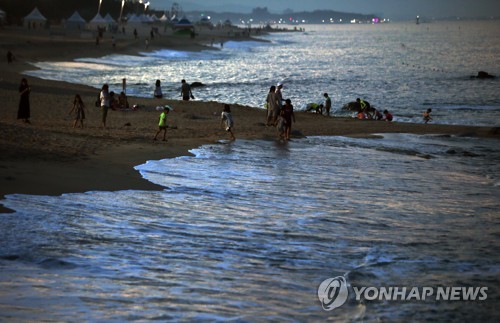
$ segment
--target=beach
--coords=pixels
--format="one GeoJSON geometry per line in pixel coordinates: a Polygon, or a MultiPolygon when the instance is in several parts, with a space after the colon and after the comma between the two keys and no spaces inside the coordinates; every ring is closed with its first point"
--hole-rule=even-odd
{"type": "MultiPolygon", "coordinates": [[[[0,95],[2,106],[0,113],[1,150],[0,171],[0,196],[16,193],[46,195],[59,195],[64,193],[100,190],[112,191],[129,189],[156,190],[162,188],[145,180],[133,167],[148,160],[156,160],[189,154],[189,150],[204,144],[225,140],[228,136],[220,125],[220,115],[224,102],[208,102],[129,97],[129,104],[141,107],[136,111],[110,111],[108,117],[108,129],[100,129],[100,110],[93,105],[99,90],[87,86],[28,77],[31,88],[31,125],[16,119],[19,100],[18,87],[24,71],[32,69],[31,62],[42,61],[69,60],[80,57],[99,57],[115,53],[136,54],[145,50],[140,40],[119,40],[116,50],[104,42],[97,46],[94,39],[82,39],[68,36],[54,37],[45,32],[33,33],[17,27],[4,27],[0,32],[0,47],[3,53],[11,50],[17,59],[9,65],[5,59],[1,60],[0,95]],[[168,142],[153,141],[159,114],[154,107],[166,104],[173,106],[174,110],[168,117],[168,142]],[[76,93],[82,96],[87,111],[84,128],[73,128],[73,121],[69,113],[76,93]]],[[[292,137],[317,136],[367,136],[380,133],[442,134],[464,136],[499,137],[499,129],[488,127],[407,123],[356,120],[351,118],[329,118],[310,113],[297,112],[292,137]]],[[[232,105],[232,112],[235,122],[235,134],[237,139],[252,139],[277,140],[276,129],[264,127],[265,111],[256,107],[232,105]]],[[[207,34],[199,36],[196,40],[165,38],[151,43],[149,50],[168,48],[195,51],[207,48],[206,44],[215,36],[207,34]]]]}
{"type": "Polygon", "coordinates": [[[162,32],[145,47],[146,26],[136,41],[128,34],[115,34],[115,49],[107,32],[96,46],[94,38],[11,27],[0,29],[0,53],[13,52],[16,61],[0,60],[0,190],[2,219],[0,261],[0,320],[35,321],[123,321],[134,320],[189,321],[226,320],[251,321],[353,321],[498,321],[499,206],[498,81],[470,79],[469,74],[480,66],[498,76],[497,59],[475,49],[478,30],[484,33],[484,46],[490,46],[498,30],[496,23],[452,23],[419,28],[413,24],[307,26],[308,33],[269,33],[255,38],[213,30],[200,31],[194,39],[162,32]],[[283,94],[294,103],[296,123],[292,125],[291,141],[279,140],[276,129],[265,125],[266,111],[261,107],[270,85],[285,82],[283,94]],[[109,110],[106,129],[101,128],[101,110],[94,104],[103,82],[115,93],[122,91],[122,77],[127,79],[128,103],[138,109],[109,110]],[[394,122],[353,119],[353,112],[342,111],[342,105],[358,96],[394,114],[394,122]],[[349,295],[342,307],[327,311],[321,289],[325,282],[344,278],[349,295]],[[17,119],[20,80],[25,76],[30,84],[31,123],[17,119]],[[303,112],[305,104],[321,97],[325,91],[332,97],[332,117],[303,112]],[[356,290],[390,289],[394,286],[406,288],[407,296],[380,299],[365,291],[359,299],[356,290]],[[83,128],[74,128],[73,99],[77,93],[83,98],[86,116],[83,128]],[[155,140],[162,105],[174,107],[167,116],[167,141],[155,140]],[[179,88],[182,80],[204,82],[204,87],[193,88],[194,100],[182,102],[179,88]],[[220,124],[225,103],[230,104],[236,138],[235,142],[220,124]],[[155,80],[160,78],[165,99],[153,99],[155,80]],[[424,300],[409,295],[429,287],[435,293],[424,300]],[[427,108],[433,108],[431,123],[425,124],[421,115],[427,108]],[[458,301],[455,292],[442,296],[438,290],[461,289],[458,301]]]}

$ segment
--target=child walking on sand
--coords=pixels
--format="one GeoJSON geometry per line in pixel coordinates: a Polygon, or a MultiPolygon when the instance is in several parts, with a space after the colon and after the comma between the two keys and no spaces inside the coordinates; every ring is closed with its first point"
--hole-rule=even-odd
{"type": "Polygon", "coordinates": [[[73,127],[76,128],[79,121],[80,123],[80,127],[82,128],[84,127],[83,122],[85,118],[84,104],[79,94],[76,94],[74,99],[73,106],[73,107],[69,113],[69,115],[74,114],[75,117],[73,127]]]}
{"type": "Polygon", "coordinates": [[[432,120],[432,116],[431,118],[430,114],[432,111],[432,110],[430,107],[425,113],[424,111],[423,118],[424,122],[427,123],[432,120]]]}
{"type": "Polygon", "coordinates": [[[235,139],[235,137],[232,131],[232,128],[234,124],[230,109],[230,106],[227,104],[225,104],[224,108],[221,114],[221,127],[224,123],[225,130],[230,133],[231,139],[233,142],[235,139]]]}
{"type": "Polygon", "coordinates": [[[167,115],[172,108],[170,106],[166,105],[160,115],[159,120],[159,128],[155,135],[154,139],[152,140],[156,141],[157,140],[157,136],[163,131],[163,137],[162,141],[167,141],[166,138],[167,126],[166,122],[167,118],[167,115]]]}

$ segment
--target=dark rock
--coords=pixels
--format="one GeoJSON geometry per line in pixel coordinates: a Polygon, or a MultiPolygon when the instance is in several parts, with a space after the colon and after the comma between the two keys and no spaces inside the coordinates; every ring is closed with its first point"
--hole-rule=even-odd
{"type": "Polygon", "coordinates": [[[489,133],[492,135],[496,135],[500,134],[500,127],[493,127],[489,133]]]}
{"type": "Polygon", "coordinates": [[[466,151],[464,151],[463,154],[463,156],[470,157],[478,157],[479,155],[472,152],[466,151]]]}
{"type": "Polygon", "coordinates": [[[194,82],[189,85],[193,88],[202,87],[206,85],[201,82],[194,82]]]}
{"type": "Polygon", "coordinates": [[[495,78],[495,76],[488,73],[484,71],[479,71],[477,75],[476,76],[472,76],[471,78],[484,79],[491,79],[495,78]]]}

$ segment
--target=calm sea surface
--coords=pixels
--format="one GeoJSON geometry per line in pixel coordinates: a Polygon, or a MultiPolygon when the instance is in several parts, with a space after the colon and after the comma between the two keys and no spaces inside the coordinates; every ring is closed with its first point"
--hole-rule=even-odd
{"type": "Polygon", "coordinates": [[[83,58],[70,62],[35,62],[40,69],[27,73],[39,77],[85,84],[100,88],[106,81],[115,92],[121,92],[123,78],[127,78],[127,94],[152,97],[156,79],[160,79],[166,97],[180,100],[180,80],[184,78],[189,82],[199,81],[207,86],[193,90],[198,100],[245,104],[262,108],[270,86],[279,82],[285,82],[283,96],[291,99],[296,109],[304,109],[307,103],[321,102],[323,93],[327,92],[332,96],[334,111],[360,96],[376,107],[390,110],[398,121],[421,122],[422,111],[433,108],[436,123],[484,125],[500,125],[500,22],[496,21],[468,22],[462,21],[424,24],[401,23],[378,25],[305,25],[306,32],[276,33],[260,37],[271,42],[226,42],[224,47],[195,53],[163,50],[138,56],[113,55],[95,59],[83,58]],[[469,78],[482,70],[499,77],[492,80],[481,80],[469,78]]]}
{"type": "MultiPolygon", "coordinates": [[[[320,320],[345,321],[498,321],[500,317],[500,217],[500,151],[498,140],[436,135],[382,134],[376,138],[312,137],[284,143],[269,141],[220,142],[194,149],[191,156],[148,162],[135,168],[147,179],[166,188],[160,191],[91,192],[56,196],[9,195],[2,202],[17,213],[0,215],[0,321],[72,321],[177,320],[290,321],[320,320]],[[486,288],[487,299],[471,301],[419,300],[356,300],[352,287],[459,287],[486,288]],[[344,305],[331,311],[323,311],[317,289],[325,279],[343,276],[349,284],[349,297],[344,305]]],[[[170,68],[189,69],[184,75],[211,84],[196,93],[198,98],[237,102],[241,100],[258,105],[269,84],[280,78],[287,80],[286,95],[307,102],[329,90],[338,105],[356,95],[398,112],[410,121],[410,111],[432,106],[439,118],[462,112],[477,124],[492,124],[491,115],[499,112],[495,81],[468,79],[478,68],[500,75],[497,53],[474,51],[472,42],[499,35],[490,29],[494,22],[409,25],[361,26],[336,26],[299,33],[267,35],[272,44],[227,44],[222,51],[193,54],[203,58],[171,59],[170,68]],[[484,37],[470,37],[462,51],[488,63],[468,59],[449,49],[461,36],[484,32],[484,37]],[[292,50],[316,55],[317,63],[309,65],[290,54],[292,50]],[[273,50],[274,59],[257,61],[255,57],[273,50]],[[316,48],[306,47],[298,39],[308,39],[316,48]],[[414,52],[433,56],[433,60],[421,57],[414,52]],[[216,72],[225,70],[226,79],[216,72]],[[309,69],[308,79],[301,71],[309,69]],[[240,76],[234,60],[239,61],[240,76]],[[259,77],[249,75],[261,70],[259,77]]],[[[84,60],[79,63],[96,86],[105,80],[86,66],[115,60],[142,61],[144,70],[163,53],[143,58],[111,57],[95,64],[84,60]]],[[[149,96],[155,76],[130,89],[149,96]]],[[[126,69],[130,78],[141,63],[126,69]]],[[[164,82],[166,91],[178,82],[164,82]]],[[[54,73],[50,66],[38,73],[54,73]]],[[[122,74],[116,73],[116,88],[122,74]]]]}

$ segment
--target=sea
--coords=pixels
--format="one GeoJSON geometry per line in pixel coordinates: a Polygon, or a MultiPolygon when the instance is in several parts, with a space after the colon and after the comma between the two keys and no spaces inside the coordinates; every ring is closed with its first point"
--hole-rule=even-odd
{"type": "MultiPolygon", "coordinates": [[[[135,168],[144,178],[165,188],[157,191],[93,191],[53,196],[9,194],[1,202],[16,212],[0,215],[0,321],[238,321],[327,321],[406,322],[411,321],[498,322],[500,318],[500,147],[497,139],[435,134],[401,134],[375,134],[367,138],[331,136],[294,137],[290,142],[255,140],[219,141],[192,149],[188,156],[159,160],[149,160],[135,168]]],[[[304,25],[305,31],[277,33],[259,36],[263,41],[228,42],[203,52],[158,51],[137,56],[112,55],[96,59],[83,57],[71,62],[33,62],[40,70],[26,72],[33,76],[99,86],[105,82],[118,91],[126,77],[128,95],[152,96],[155,80],[160,79],[166,96],[178,99],[180,79],[203,82],[206,86],[192,90],[197,100],[244,104],[262,108],[268,88],[278,82],[285,82],[283,93],[300,111],[308,102],[319,102],[324,91],[332,95],[335,115],[350,116],[340,106],[359,97],[395,114],[395,122],[421,122],[424,109],[433,108],[433,123],[498,127],[500,112],[499,80],[470,78],[481,70],[500,77],[500,21],[455,21],[427,23],[397,23],[370,25],[304,25]]]]}

